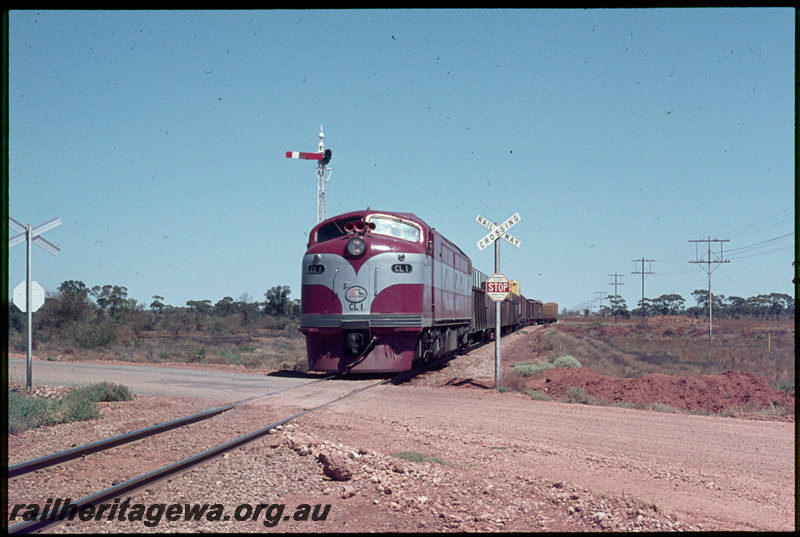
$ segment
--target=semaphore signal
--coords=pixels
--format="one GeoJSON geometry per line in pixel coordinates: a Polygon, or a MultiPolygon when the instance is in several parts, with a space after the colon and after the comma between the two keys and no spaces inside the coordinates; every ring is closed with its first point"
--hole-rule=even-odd
{"type": "Polygon", "coordinates": [[[330,169],[327,177],[325,177],[326,168],[332,157],[332,151],[329,149],[324,149],[324,137],[323,128],[321,124],[319,135],[320,139],[317,152],[286,151],[286,158],[318,161],[317,170],[318,185],[317,222],[322,222],[325,218],[325,185],[330,178],[330,169]]]}

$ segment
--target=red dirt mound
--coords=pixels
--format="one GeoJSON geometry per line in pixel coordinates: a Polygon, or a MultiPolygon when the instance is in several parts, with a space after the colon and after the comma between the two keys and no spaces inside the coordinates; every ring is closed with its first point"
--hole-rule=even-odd
{"type": "Polygon", "coordinates": [[[625,402],[643,405],[659,403],[683,410],[716,413],[726,410],[755,411],[768,408],[772,405],[788,409],[794,408],[794,397],[780,390],[774,389],[762,378],[751,374],[729,371],[721,375],[675,376],[663,374],[653,374],[638,378],[617,378],[607,376],[582,368],[553,368],[527,380],[525,389],[542,391],[554,399],[565,398],[570,387],[581,387],[588,394],[605,403],[625,402]]]}

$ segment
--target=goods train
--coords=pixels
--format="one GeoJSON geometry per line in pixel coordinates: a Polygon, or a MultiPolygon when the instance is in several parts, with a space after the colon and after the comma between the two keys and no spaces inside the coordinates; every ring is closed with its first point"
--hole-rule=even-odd
{"type": "Polygon", "coordinates": [[[533,323],[548,323],[557,321],[557,305],[526,298],[520,294],[518,282],[506,301],[494,302],[485,292],[486,276],[472,267],[471,259],[459,248],[414,214],[362,209],[330,218],[312,228],[302,264],[302,281],[300,331],[305,335],[309,370],[329,372],[380,373],[408,371],[413,364],[462,350],[474,343],[491,339],[496,325],[495,308],[501,306],[501,323],[503,334],[533,323]]]}

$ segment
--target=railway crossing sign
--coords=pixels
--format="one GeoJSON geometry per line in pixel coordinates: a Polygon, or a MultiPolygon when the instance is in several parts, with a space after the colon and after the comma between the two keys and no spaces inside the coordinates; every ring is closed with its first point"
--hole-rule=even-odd
{"type": "Polygon", "coordinates": [[[489,277],[486,282],[486,291],[488,296],[495,302],[500,302],[506,299],[510,292],[510,282],[505,275],[496,273],[489,277]]]}
{"type": "Polygon", "coordinates": [[[479,250],[483,250],[500,237],[519,249],[521,245],[521,241],[509,233],[508,230],[515,225],[522,219],[518,212],[498,225],[494,224],[480,215],[476,215],[476,222],[486,228],[490,230],[490,233],[483,237],[477,244],[479,250]]]}
{"type": "Polygon", "coordinates": [[[494,243],[495,249],[495,272],[486,282],[486,292],[495,303],[495,387],[499,391],[500,367],[501,360],[500,355],[501,321],[501,302],[505,300],[510,293],[510,282],[500,271],[500,244],[498,239],[502,239],[520,249],[521,241],[507,232],[522,219],[518,212],[499,224],[493,223],[480,215],[477,215],[475,221],[482,226],[489,230],[489,234],[483,237],[477,244],[479,250],[483,250],[489,245],[494,243]]]}
{"type": "Polygon", "coordinates": [[[60,250],[57,246],[44,239],[41,234],[61,224],[60,218],[57,217],[35,227],[25,226],[13,219],[9,217],[9,224],[18,234],[9,240],[9,248],[24,241],[28,238],[28,229],[30,234],[30,240],[35,244],[52,255],[57,255],[60,250]]]}
{"type": "MultiPolygon", "coordinates": [[[[12,302],[23,312],[27,312],[27,282],[22,280],[14,289],[12,302]]],[[[31,306],[30,311],[35,312],[44,304],[45,298],[45,291],[37,281],[31,281],[31,306]]]]}
{"type": "Polygon", "coordinates": [[[14,291],[13,303],[22,310],[24,305],[27,316],[26,388],[30,391],[32,383],[32,364],[31,360],[32,338],[32,313],[38,309],[44,302],[44,291],[37,282],[32,281],[32,258],[31,251],[33,243],[55,257],[61,249],[43,238],[40,234],[62,224],[60,218],[56,217],[35,227],[29,224],[25,226],[12,218],[9,218],[9,226],[19,234],[9,239],[9,248],[24,241],[27,243],[27,275],[26,280],[18,285],[14,291]]]}

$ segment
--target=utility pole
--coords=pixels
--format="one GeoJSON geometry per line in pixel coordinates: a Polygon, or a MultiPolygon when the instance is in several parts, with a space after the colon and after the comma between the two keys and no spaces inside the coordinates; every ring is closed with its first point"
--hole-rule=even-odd
{"type": "Polygon", "coordinates": [[[618,282],[618,278],[624,276],[615,272],[613,275],[609,274],[609,277],[614,277],[614,282],[609,282],[608,286],[609,285],[614,285],[614,304],[611,305],[614,307],[614,318],[615,324],[617,317],[617,310],[615,306],[617,305],[618,289],[618,285],[625,285],[621,282],[618,282]]]}
{"type": "Polygon", "coordinates": [[[645,271],[644,262],[652,263],[654,260],[649,259],[645,259],[644,257],[639,260],[631,260],[635,263],[641,262],[641,271],[632,271],[632,274],[642,274],[642,297],[641,301],[642,319],[642,326],[645,322],[645,312],[646,308],[645,303],[645,286],[644,288],[645,275],[654,274],[651,270],[651,265],[648,266],[648,271],[645,271]]]}
{"type": "Polygon", "coordinates": [[[708,239],[689,240],[696,243],[696,256],[695,260],[690,260],[689,263],[694,263],[701,264],[701,267],[708,273],[708,294],[709,316],[709,343],[712,343],[712,310],[713,296],[711,290],[711,274],[717,267],[712,268],[712,262],[716,265],[723,263],[729,263],[730,259],[723,259],[722,242],[729,242],[729,239],[711,239],[709,235],[708,239]],[[707,242],[707,251],[703,256],[699,256],[698,242],[707,242]],[[718,256],[711,251],[711,242],[716,242],[720,243],[720,252],[718,256]],[[706,264],[708,267],[702,267],[702,264],[706,264]]]}
{"type": "Polygon", "coordinates": [[[603,291],[596,291],[594,292],[595,296],[594,301],[598,303],[598,310],[601,314],[602,312],[602,306],[603,308],[602,302],[607,299],[607,293],[603,291]]]}

